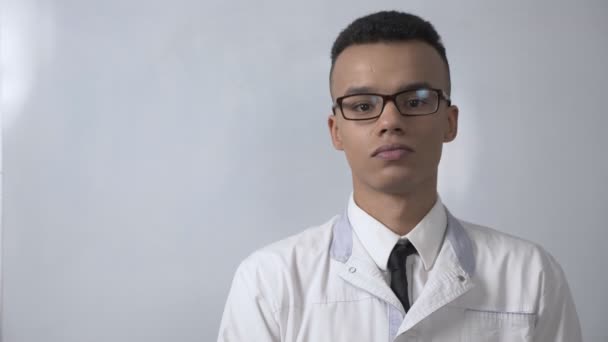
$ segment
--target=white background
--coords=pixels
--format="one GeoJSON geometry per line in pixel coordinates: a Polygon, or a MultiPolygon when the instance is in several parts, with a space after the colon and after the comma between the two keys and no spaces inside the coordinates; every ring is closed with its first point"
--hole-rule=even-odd
{"type": "Polygon", "coordinates": [[[234,269],[245,256],[261,246],[325,221],[344,209],[351,188],[349,170],[342,154],[333,150],[325,125],[331,102],[328,91],[329,49],[338,32],[356,17],[381,9],[409,10],[432,21],[444,39],[452,69],[454,103],[461,107],[459,139],[445,148],[440,177],[440,196],[456,216],[536,241],[556,256],[566,272],[580,314],[586,342],[608,341],[605,323],[608,312],[606,251],[608,198],[606,141],[608,78],[608,1],[323,1],[204,1],[114,0],[94,1],[4,0],[0,5],[1,103],[3,128],[2,261],[2,342],[163,341],[214,341],[234,269]]]}

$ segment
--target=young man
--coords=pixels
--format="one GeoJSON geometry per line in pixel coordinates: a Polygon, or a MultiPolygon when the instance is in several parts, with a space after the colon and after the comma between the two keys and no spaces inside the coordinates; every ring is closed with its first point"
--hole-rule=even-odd
{"type": "Polygon", "coordinates": [[[581,342],[581,332],[575,308],[565,277],[558,263],[538,245],[483,227],[458,220],[444,207],[437,193],[437,175],[443,144],[454,140],[457,134],[458,108],[451,103],[449,67],[444,47],[432,25],[417,16],[396,12],[380,12],[356,20],[339,35],[332,49],[331,92],[334,103],[328,124],[334,148],[344,151],[352,171],[353,192],[346,213],[323,224],[255,252],[238,267],[227,302],[219,333],[219,341],[329,341],[508,341],[581,342]]]}

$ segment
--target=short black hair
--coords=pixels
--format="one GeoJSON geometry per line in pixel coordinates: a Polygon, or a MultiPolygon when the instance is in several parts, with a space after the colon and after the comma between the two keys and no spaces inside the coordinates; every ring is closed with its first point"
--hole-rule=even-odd
{"type": "Polygon", "coordinates": [[[395,11],[380,11],[357,19],[345,28],[338,36],[334,42],[331,51],[331,61],[330,80],[336,60],[341,53],[347,48],[354,45],[383,42],[401,42],[417,40],[424,42],[432,46],[439,54],[447,66],[448,80],[450,80],[450,69],[446,54],[446,50],[439,35],[431,23],[416,15],[408,13],[395,11]]]}

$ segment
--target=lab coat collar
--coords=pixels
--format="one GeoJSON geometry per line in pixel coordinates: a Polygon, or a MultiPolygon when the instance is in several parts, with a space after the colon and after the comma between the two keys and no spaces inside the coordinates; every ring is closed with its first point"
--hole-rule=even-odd
{"type": "Polygon", "coordinates": [[[343,265],[339,273],[344,280],[359,288],[366,291],[390,304],[389,311],[389,330],[392,338],[405,332],[441,307],[451,302],[471,289],[474,285],[472,280],[475,270],[475,260],[472,249],[472,242],[460,222],[445,209],[448,222],[446,230],[445,241],[437,258],[436,265],[430,274],[429,278],[420,295],[406,314],[402,305],[383,279],[380,270],[367,254],[363,254],[363,247],[354,233],[347,214],[342,215],[333,226],[333,234],[330,249],[330,256],[343,265]]]}
{"type": "MultiPolygon", "coordinates": [[[[472,242],[459,221],[444,207],[447,218],[447,225],[445,239],[450,243],[460,265],[467,274],[472,277],[475,271],[475,260],[472,249],[472,242]]],[[[353,249],[353,230],[346,213],[339,217],[333,227],[333,232],[332,241],[330,247],[330,255],[336,260],[345,263],[351,257],[353,249]]]]}

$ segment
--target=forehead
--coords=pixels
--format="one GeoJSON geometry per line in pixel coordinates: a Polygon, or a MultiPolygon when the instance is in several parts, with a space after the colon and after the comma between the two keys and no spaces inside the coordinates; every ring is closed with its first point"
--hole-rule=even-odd
{"type": "Polygon", "coordinates": [[[435,88],[447,90],[448,84],[447,66],[437,51],[429,44],[418,41],[378,43],[354,45],[347,48],[338,56],[333,69],[331,89],[335,97],[343,95],[351,88],[368,88],[376,92],[385,93],[393,93],[412,84],[425,83],[435,88]]]}

